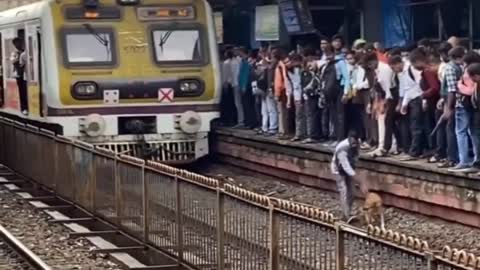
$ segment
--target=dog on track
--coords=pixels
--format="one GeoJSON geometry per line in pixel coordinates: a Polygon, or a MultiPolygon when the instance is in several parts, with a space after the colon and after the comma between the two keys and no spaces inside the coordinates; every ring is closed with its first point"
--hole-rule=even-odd
{"type": "Polygon", "coordinates": [[[369,225],[378,222],[377,218],[380,218],[380,227],[385,230],[384,213],[383,203],[382,199],[379,194],[372,192],[370,192],[366,195],[364,204],[362,208],[362,213],[366,224],[369,225]]]}

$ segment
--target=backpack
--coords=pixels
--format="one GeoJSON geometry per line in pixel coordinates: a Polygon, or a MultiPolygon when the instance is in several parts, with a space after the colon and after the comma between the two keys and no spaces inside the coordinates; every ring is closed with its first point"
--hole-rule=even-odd
{"type": "Polygon", "coordinates": [[[340,84],[337,79],[336,68],[336,63],[341,60],[337,60],[327,63],[320,67],[319,84],[319,91],[323,93],[327,100],[335,100],[341,92],[340,84]]]}
{"type": "Polygon", "coordinates": [[[316,96],[320,93],[318,93],[319,82],[320,84],[319,79],[316,73],[312,71],[310,71],[306,70],[302,72],[302,80],[301,78],[303,91],[305,95],[311,97],[316,96]]]}
{"type": "Polygon", "coordinates": [[[252,75],[253,79],[251,85],[252,83],[252,91],[254,95],[265,95],[268,89],[268,69],[266,66],[265,68],[261,67],[257,67],[254,71],[252,68],[252,75]]]}

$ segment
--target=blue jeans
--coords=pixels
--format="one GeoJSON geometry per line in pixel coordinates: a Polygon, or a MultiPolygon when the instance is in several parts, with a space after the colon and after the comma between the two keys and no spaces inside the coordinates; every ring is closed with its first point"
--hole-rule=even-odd
{"type": "Polygon", "coordinates": [[[474,157],[473,163],[479,160],[479,134],[473,129],[474,119],[474,112],[468,110],[464,107],[456,107],[455,114],[456,125],[455,128],[457,139],[458,150],[459,158],[459,165],[463,165],[468,166],[472,165],[472,161],[469,157],[469,141],[471,141],[473,147],[474,157]]]}
{"type": "Polygon", "coordinates": [[[270,93],[264,96],[261,96],[261,103],[262,125],[262,131],[265,132],[273,133],[277,133],[278,129],[278,117],[277,106],[273,96],[274,95],[270,93]]]}

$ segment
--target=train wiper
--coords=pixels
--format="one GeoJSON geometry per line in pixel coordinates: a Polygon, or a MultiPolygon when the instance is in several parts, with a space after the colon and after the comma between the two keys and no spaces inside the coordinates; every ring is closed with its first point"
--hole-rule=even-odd
{"type": "Polygon", "coordinates": [[[164,50],[164,46],[168,40],[171,35],[173,31],[170,30],[168,31],[164,34],[163,33],[160,37],[160,40],[159,45],[162,52],[162,54],[164,50]]]}
{"type": "Polygon", "coordinates": [[[92,24],[85,23],[81,25],[86,28],[89,33],[95,37],[97,41],[99,41],[103,46],[108,47],[109,43],[110,42],[99,34],[97,32],[91,25],[92,24]]]}

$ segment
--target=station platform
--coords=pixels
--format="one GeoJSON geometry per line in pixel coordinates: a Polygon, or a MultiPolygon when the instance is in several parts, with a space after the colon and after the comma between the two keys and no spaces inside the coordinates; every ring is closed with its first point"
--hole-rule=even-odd
{"type": "MultiPolygon", "coordinates": [[[[475,227],[480,227],[480,177],[473,175],[451,173],[444,169],[440,169],[424,160],[405,162],[394,157],[374,158],[362,153],[357,168],[358,177],[368,179],[369,188],[381,194],[385,205],[403,209],[425,215],[437,217],[475,227]]],[[[219,127],[214,130],[211,142],[212,152],[220,161],[240,167],[302,184],[319,188],[325,190],[336,191],[335,177],[330,173],[330,165],[333,149],[329,149],[319,144],[308,145],[279,140],[275,137],[265,137],[257,134],[253,131],[219,127]]]]}

